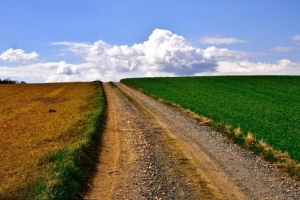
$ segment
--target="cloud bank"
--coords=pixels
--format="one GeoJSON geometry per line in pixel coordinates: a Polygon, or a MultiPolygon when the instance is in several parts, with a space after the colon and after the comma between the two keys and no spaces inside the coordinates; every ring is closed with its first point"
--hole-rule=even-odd
{"type": "Polygon", "coordinates": [[[170,76],[191,75],[205,71],[214,71],[218,65],[211,55],[207,54],[202,50],[191,45],[181,36],[174,34],[167,30],[156,29],[144,43],[136,44],[132,46],[123,45],[119,46],[108,44],[101,40],[92,44],[68,42],[61,42],[53,43],[53,45],[61,45],[65,46],[65,51],[72,53],[83,58],[88,63],[93,66],[97,66],[98,72],[104,76],[109,77],[115,74],[124,74],[124,76],[151,76],[155,75],[170,76]]]}
{"type": "MultiPolygon", "coordinates": [[[[256,54],[243,51],[237,51],[226,48],[219,48],[211,46],[204,49],[198,48],[192,45],[183,37],[173,33],[167,30],[155,29],[149,37],[147,41],[130,46],[124,45],[112,45],[100,40],[93,43],[69,42],[56,42],[51,44],[61,48],[61,52],[60,56],[66,56],[70,54],[84,59],[82,63],[69,63],[63,60],[59,62],[51,62],[23,64],[14,67],[0,66],[0,76],[15,78],[17,76],[28,78],[38,78],[48,82],[81,81],[91,81],[95,80],[108,81],[118,81],[123,78],[136,77],[180,76],[199,75],[259,75],[263,74],[286,75],[300,75],[300,63],[294,63],[290,60],[284,59],[272,62],[251,62],[248,60],[256,54]]],[[[27,54],[21,49],[15,50],[10,49],[0,55],[1,60],[9,62],[13,61],[18,62],[31,61],[37,59],[38,54],[34,52],[27,54]]],[[[237,42],[233,40],[227,40],[227,44],[237,42]]],[[[290,49],[280,48],[276,51],[285,51],[290,49]]],[[[219,44],[224,39],[220,38],[219,44]]]]}
{"type": "Polygon", "coordinates": [[[299,75],[300,73],[300,63],[294,63],[287,59],[283,59],[275,62],[258,62],[240,61],[234,62],[226,61],[222,61],[218,63],[219,65],[217,71],[213,74],[224,75],[299,75]]]}
{"type": "Polygon", "coordinates": [[[29,53],[25,53],[25,51],[21,49],[13,49],[11,48],[1,54],[0,57],[1,60],[11,62],[21,62],[32,61],[37,59],[39,55],[35,52],[29,53]]]}

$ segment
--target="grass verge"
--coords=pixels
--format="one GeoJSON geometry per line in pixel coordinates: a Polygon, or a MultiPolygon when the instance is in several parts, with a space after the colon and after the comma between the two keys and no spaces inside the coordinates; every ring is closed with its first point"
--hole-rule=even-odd
{"type": "Polygon", "coordinates": [[[183,108],[179,105],[160,99],[156,98],[161,102],[174,108],[188,116],[197,120],[201,126],[209,126],[214,130],[220,133],[229,139],[236,144],[245,149],[247,149],[256,154],[260,156],[265,160],[281,169],[285,170],[289,174],[298,181],[300,181],[300,164],[293,160],[287,152],[283,152],[279,150],[276,150],[272,147],[266,142],[262,138],[261,140],[257,140],[254,134],[249,131],[246,135],[242,132],[240,127],[234,128],[230,125],[226,125],[225,123],[215,122],[212,120],[191,111],[183,108]]]}
{"type": "Polygon", "coordinates": [[[266,142],[262,138],[261,140],[257,140],[254,134],[250,132],[244,134],[239,127],[235,129],[232,126],[221,123],[216,123],[211,121],[209,125],[215,130],[221,133],[240,146],[251,151],[256,154],[262,157],[267,161],[273,164],[279,168],[284,170],[287,172],[298,181],[300,181],[300,164],[291,158],[288,152],[283,152],[279,150],[276,150],[272,147],[266,142]]]}

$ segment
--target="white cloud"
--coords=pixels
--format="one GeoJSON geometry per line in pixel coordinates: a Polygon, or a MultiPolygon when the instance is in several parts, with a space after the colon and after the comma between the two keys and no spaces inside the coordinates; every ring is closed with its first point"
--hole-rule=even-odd
{"type": "Polygon", "coordinates": [[[21,65],[15,67],[5,66],[0,66],[0,77],[3,78],[10,78],[14,80],[30,82],[44,82],[50,75],[55,73],[55,70],[59,67],[58,63],[54,62],[49,62],[47,63],[35,63],[31,64],[21,65]]]}
{"type": "Polygon", "coordinates": [[[1,60],[11,62],[23,62],[35,60],[37,59],[39,55],[35,52],[27,53],[23,52],[25,51],[21,49],[13,49],[11,48],[1,54],[0,57],[1,60]]]}
{"type": "Polygon", "coordinates": [[[205,49],[203,53],[204,57],[209,58],[213,57],[216,61],[231,60],[231,61],[238,60],[244,60],[244,59],[249,57],[253,55],[252,54],[247,52],[230,50],[226,48],[217,48],[213,46],[205,49]]]}
{"type": "Polygon", "coordinates": [[[55,42],[50,44],[55,45],[63,45],[67,47],[61,55],[62,56],[63,56],[69,52],[70,52],[77,55],[85,56],[88,51],[89,51],[90,45],[91,44],[86,43],[82,43],[70,42],[64,41],[66,42],[55,42]]]}
{"type": "Polygon", "coordinates": [[[192,75],[199,72],[215,70],[216,62],[210,57],[204,56],[204,51],[191,45],[181,36],[179,36],[167,30],[156,29],[144,43],[136,44],[132,46],[123,45],[119,46],[108,44],[101,40],[94,43],[93,44],[68,42],[54,43],[52,44],[66,46],[65,50],[82,57],[96,69],[100,71],[99,76],[112,77],[118,76],[119,77],[126,75],[130,77],[139,75],[144,76],[162,74],[170,76],[181,75],[192,75]]]}
{"type": "Polygon", "coordinates": [[[229,61],[222,61],[218,62],[218,66],[216,72],[213,74],[224,75],[229,75],[227,74],[234,75],[299,75],[300,73],[300,63],[294,63],[289,60],[285,59],[274,62],[260,62],[240,61],[235,62],[229,61]]]}
{"type": "Polygon", "coordinates": [[[76,75],[74,74],[80,75],[81,73],[77,66],[73,66],[63,61],[61,61],[61,63],[60,61],[58,65],[60,66],[58,67],[56,73],[59,75],[76,75]]]}
{"type": "Polygon", "coordinates": [[[246,42],[248,41],[234,38],[226,38],[218,36],[210,37],[204,36],[206,37],[202,37],[199,42],[203,44],[219,45],[222,44],[229,44],[244,43],[248,43],[246,42]]]}
{"type": "Polygon", "coordinates": [[[292,38],[292,40],[296,41],[300,41],[300,35],[294,35],[292,38]]]}
{"type": "MultiPolygon", "coordinates": [[[[292,61],[283,59],[276,62],[250,62],[249,58],[256,55],[255,54],[242,51],[236,51],[225,48],[219,48],[212,46],[205,49],[201,49],[193,46],[186,41],[184,37],[176,35],[167,30],[156,29],[149,37],[147,41],[130,46],[124,45],[112,45],[100,40],[93,43],[65,42],[52,43],[52,45],[58,45],[63,46],[63,55],[70,54],[83,58],[84,62],[80,63],[69,63],[65,61],[58,62],[40,63],[22,64],[14,67],[0,66],[0,76],[5,78],[9,77],[18,80],[24,80],[24,78],[43,80],[47,82],[82,81],[91,81],[95,80],[108,81],[117,81],[123,78],[138,77],[176,76],[191,75],[248,75],[273,74],[300,75],[300,63],[293,63],[292,61]]],[[[276,48],[282,52],[285,48],[276,48]]]]}

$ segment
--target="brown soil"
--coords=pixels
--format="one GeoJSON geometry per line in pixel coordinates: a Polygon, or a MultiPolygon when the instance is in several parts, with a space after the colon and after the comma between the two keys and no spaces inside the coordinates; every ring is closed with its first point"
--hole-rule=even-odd
{"type": "Polygon", "coordinates": [[[201,126],[197,120],[191,118],[185,114],[163,104],[120,83],[105,83],[104,88],[108,103],[108,119],[106,128],[103,134],[102,143],[97,170],[91,184],[89,192],[84,199],[299,199],[300,195],[298,185],[286,175],[279,171],[256,156],[234,145],[221,135],[213,131],[209,127],[201,126]]]}

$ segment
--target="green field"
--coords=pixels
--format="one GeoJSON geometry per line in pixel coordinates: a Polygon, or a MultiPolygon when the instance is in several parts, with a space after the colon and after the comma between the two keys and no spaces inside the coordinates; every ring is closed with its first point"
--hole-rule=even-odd
{"type": "Polygon", "coordinates": [[[168,102],[172,102],[178,104],[185,109],[187,109],[211,119],[215,122],[220,122],[232,126],[236,128],[240,126],[244,133],[252,132],[258,140],[262,139],[271,145],[273,148],[290,154],[291,158],[299,162],[300,158],[300,76],[222,76],[218,77],[187,77],[165,78],[146,78],[124,79],[120,82],[141,90],[145,93],[157,98],[161,98],[168,102]]]}

